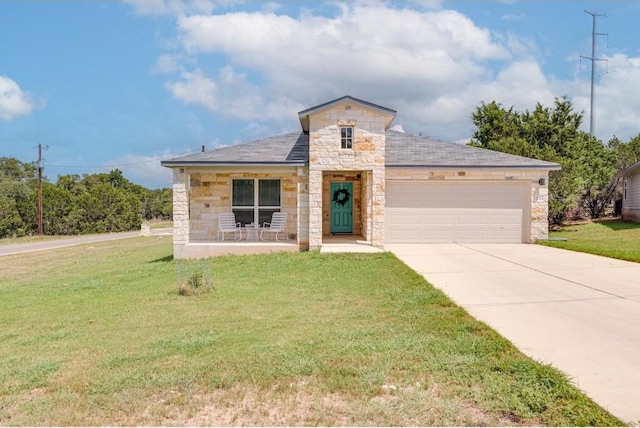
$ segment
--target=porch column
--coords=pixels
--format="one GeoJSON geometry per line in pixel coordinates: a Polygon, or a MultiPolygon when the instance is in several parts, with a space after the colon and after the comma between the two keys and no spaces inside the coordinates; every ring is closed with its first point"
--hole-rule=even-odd
{"type": "Polygon", "coordinates": [[[297,167],[297,238],[300,249],[309,249],[309,167],[297,167]]]}
{"type": "Polygon", "coordinates": [[[373,246],[383,248],[385,240],[385,173],[384,164],[372,170],[371,178],[372,194],[371,199],[372,203],[371,212],[371,243],[373,246]]]}
{"type": "Polygon", "coordinates": [[[188,176],[185,168],[173,168],[173,236],[174,258],[178,259],[183,258],[183,249],[185,245],[189,243],[189,204],[187,190],[187,180],[188,176]]]}
{"type": "Polygon", "coordinates": [[[322,186],[323,182],[322,177],[322,170],[310,170],[309,173],[309,250],[315,250],[320,249],[322,242],[322,186]]]}

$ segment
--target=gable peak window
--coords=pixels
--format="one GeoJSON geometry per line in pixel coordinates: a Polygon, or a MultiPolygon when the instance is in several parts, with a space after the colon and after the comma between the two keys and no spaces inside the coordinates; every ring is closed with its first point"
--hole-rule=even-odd
{"type": "Polygon", "coordinates": [[[352,149],[353,147],[353,131],[354,131],[353,127],[349,126],[344,127],[344,126],[340,128],[341,136],[341,148],[344,149],[352,149]]]}

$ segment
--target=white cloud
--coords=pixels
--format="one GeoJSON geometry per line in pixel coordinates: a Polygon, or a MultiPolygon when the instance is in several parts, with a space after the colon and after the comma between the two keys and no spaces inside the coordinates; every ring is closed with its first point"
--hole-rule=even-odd
{"type": "Polygon", "coordinates": [[[219,103],[217,95],[218,91],[218,85],[212,80],[207,77],[198,69],[193,72],[183,72],[181,81],[173,82],[169,82],[165,85],[171,91],[175,98],[182,100],[186,104],[194,104],[202,106],[212,111],[217,111],[219,108],[219,103]]]}
{"type": "Polygon", "coordinates": [[[29,99],[29,96],[24,92],[21,89],[17,83],[11,79],[5,76],[0,76],[0,119],[8,121],[18,116],[29,114],[35,106],[29,99]]]}
{"type": "MultiPolygon", "coordinates": [[[[380,3],[340,6],[335,15],[330,17],[306,13],[297,18],[265,12],[183,16],[177,18],[179,38],[186,53],[195,57],[213,54],[226,56],[228,65],[212,74],[197,70],[183,74],[182,79],[166,84],[174,96],[186,103],[201,105],[211,111],[244,120],[272,120],[294,117],[296,112],[318,102],[347,94],[399,109],[413,104],[415,112],[404,112],[412,123],[429,121],[425,108],[438,109],[444,106],[449,114],[460,101],[446,98],[465,91],[471,83],[489,81],[493,76],[487,62],[508,61],[512,53],[489,30],[478,27],[466,16],[452,10],[426,10],[396,9],[380,3]]],[[[446,118],[468,121],[471,110],[446,118]]]]}
{"type": "Polygon", "coordinates": [[[157,58],[156,62],[151,69],[156,73],[168,74],[173,73],[182,69],[182,67],[180,64],[180,60],[179,56],[166,54],[161,56],[157,58]]]}
{"type": "MultiPolygon", "coordinates": [[[[638,114],[640,110],[640,86],[634,83],[640,81],[640,58],[632,57],[622,54],[617,54],[607,58],[608,62],[608,67],[611,72],[600,77],[595,89],[595,120],[596,136],[607,142],[614,134],[622,139],[627,140],[636,136],[640,133],[638,114]]],[[[580,110],[584,110],[585,124],[584,128],[588,131],[590,116],[590,84],[586,79],[581,82],[580,95],[573,98],[574,105],[580,110]]]]}
{"type": "Polygon", "coordinates": [[[304,108],[303,106],[294,102],[285,96],[275,94],[271,97],[262,96],[262,90],[249,82],[244,74],[235,72],[232,67],[226,66],[220,70],[214,81],[198,69],[193,72],[183,72],[181,80],[168,82],[167,87],[175,97],[187,104],[199,105],[214,113],[245,120],[281,120],[304,108]]]}
{"type": "MultiPolygon", "coordinates": [[[[585,122],[588,122],[588,99],[575,94],[589,94],[580,80],[558,80],[544,74],[540,63],[541,51],[533,40],[513,33],[500,34],[481,27],[459,12],[443,9],[440,2],[427,0],[423,8],[411,9],[411,3],[396,8],[382,2],[335,3],[335,14],[327,16],[308,10],[295,17],[272,12],[281,10],[268,4],[262,11],[210,14],[178,15],[176,21],[180,52],[160,57],[156,65],[158,71],[181,73],[165,85],[175,98],[187,104],[203,107],[214,114],[247,122],[246,127],[238,134],[258,137],[296,127],[297,111],[345,95],[350,95],[398,110],[398,120],[407,131],[452,141],[468,138],[474,130],[470,117],[480,103],[494,100],[522,111],[534,108],[537,102],[551,106],[555,96],[568,95],[578,111],[585,110],[585,122]],[[211,71],[211,64],[221,64],[211,71]]],[[[618,71],[602,77],[597,89],[598,135],[605,140],[615,133],[623,138],[632,137],[637,121],[633,113],[640,110],[640,88],[629,83],[640,80],[640,59],[618,55],[610,58],[610,68],[618,71]]]]}
{"type": "Polygon", "coordinates": [[[119,157],[103,164],[99,169],[102,172],[108,172],[116,168],[122,170],[125,177],[133,183],[149,188],[171,187],[172,183],[172,171],[168,168],[161,166],[160,160],[173,156],[167,152],[159,157],[153,157],[130,154],[119,157]]]}

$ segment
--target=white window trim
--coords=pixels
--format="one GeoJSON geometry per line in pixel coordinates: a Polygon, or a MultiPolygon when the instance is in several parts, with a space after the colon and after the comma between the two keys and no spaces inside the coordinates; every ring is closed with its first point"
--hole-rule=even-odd
{"type": "Polygon", "coordinates": [[[354,136],[355,131],[353,126],[341,126],[340,129],[340,148],[343,150],[352,150],[353,148],[354,136]],[[343,130],[344,130],[347,129],[351,131],[350,133],[350,137],[343,137],[343,130]]]}

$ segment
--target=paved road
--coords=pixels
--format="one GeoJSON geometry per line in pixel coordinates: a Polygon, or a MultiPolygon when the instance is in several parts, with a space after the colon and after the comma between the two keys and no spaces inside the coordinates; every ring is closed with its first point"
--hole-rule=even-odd
{"type": "Polygon", "coordinates": [[[394,245],[386,247],[478,319],[485,322],[534,359],[551,364],[569,375],[581,389],[602,406],[628,423],[640,424],[640,264],[541,246],[522,244],[435,244],[431,245],[394,245]]]}
{"type": "MultiPolygon", "coordinates": [[[[140,236],[140,231],[131,231],[133,232],[110,233],[106,234],[86,235],[71,237],[65,237],[58,239],[54,239],[43,241],[15,244],[0,245],[0,256],[52,249],[73,246],[82,244],[130,238],[140,236]]],[[[151,229],[151,235],[164,235],[171,234],[171,229],[151,229]]]]}

